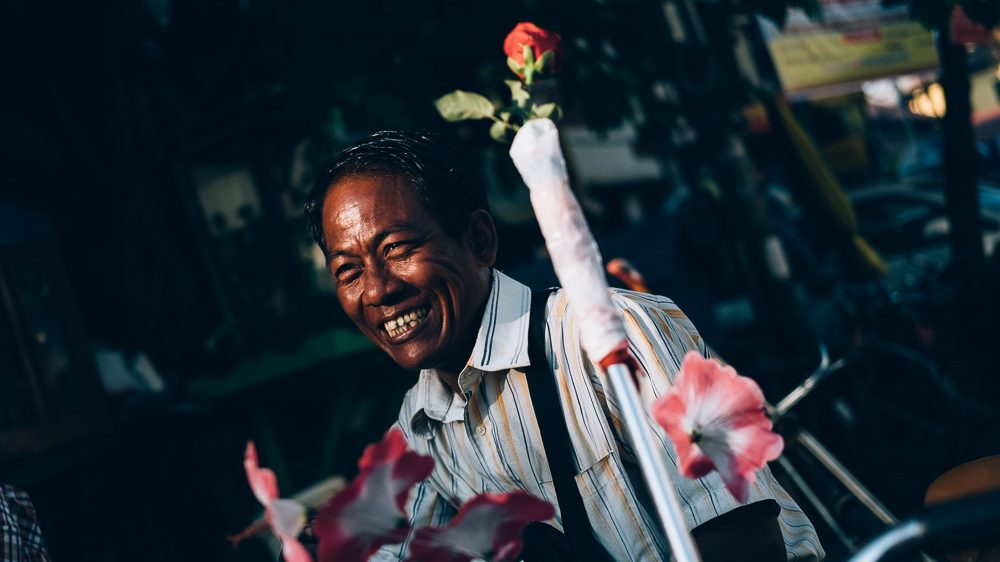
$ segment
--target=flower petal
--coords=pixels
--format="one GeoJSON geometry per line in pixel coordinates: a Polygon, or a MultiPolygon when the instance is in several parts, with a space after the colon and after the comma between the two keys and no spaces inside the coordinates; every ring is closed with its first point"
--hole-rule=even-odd
{"type": "Polygon", "coordinates": [[[689,352],[685,357],[673,387],[652,405],[652,416],[662,426],[677,450],[678,467],[682,475],[691,478],[699,478],[707,474],[714,468],[737,500],[745,503],[749,486],[753,481],[755,471],[780,455],[783,447],[783,438],[771,431],[772,423],[764,414],[764,396],[755,381],[738,375],[734,369],[712,360],[703,358],[695,352],[689,352]]]}
{"type": "Polygon", "coordinates": [[[413,486],[429,476],[433,468],[433,460],[429,457],[406,450],[406,442],[399,428],[392,428],[381,441],[367,447],[358,464],[363,470],[348,486],[333,496],[327,504],[319,510],[313,528],[319,540],[318,557],[320,562],[365,560],[382,545],[402,542],[408,534],[409,528],[407,515],[404,510],[406,500],[413,486]]]}
{"type": "Polygon", "coordinates": [[[312,562],[312,558],[304,546],[294,537],[279,535],[282,546],[282,555],[285,562],[312,562]]]}
{"type": "Polygon", "coordinates": [[[275,474],[269,469],[259,467],[258,455],[254,443],[249,440],[245,451],[244,462],[244,466],[247,478],[251,488],[256,498],[262,505],[267,506],[274,500],[279,497],[279,492],[275,474]]]}
{"type": "Polygon", "coordinates": [[[548,73],[555,72],[558,68],[562,52],[560,35],[552,31],[543,29],[530,22],[520,22],[505,38],[503,46],[505,54],[519,66],[524,66],[524,46],[529,46],[536,61],[542,58],[545,53],[552,52],[554,57],[545,70],[548,73]]]}
{"type": "Polygon", "coordinates": [[[371,444],[366,447],[358,462],[359,470],[362,472],[380,463],[394,463],[407,451],[408,445],[400,428],[393,426],[378,443],[371,444]]]}
{"type": "Polygon", "coordinates": [[[275,474],[269,469],[260,467],[256,449],[252,441],[247,444],[244,459],[244,467],[253,493],[265,508],[265,518],[270,528],[282,543],[282,552],[285,562],[312,562],[311,557],[304,547],[298,542],[297,537],[306,523],[305,508],[296,501],[280,498],[275,474]]]}
{"type": "Polygon", "coordinates": [[[416,530],[411,544],[408,562],[465,562],[477,558],[498,562],[516,559],[523,546],[522,530],[530,522],[547,520],[554,516],[555,510],[552,504],[523,491],[502,494],[481,494],[466,502],[448,525],[434,528],[427,527],[416,530]]]}
{"type": "Polygon", "coordinates": [[[269,523],[276,533],[296,537],[300,534],[306,523],[306,511],[304,506],[294,500],[282,499],[277,499],[272,502],[266,514],[269,523]]]}

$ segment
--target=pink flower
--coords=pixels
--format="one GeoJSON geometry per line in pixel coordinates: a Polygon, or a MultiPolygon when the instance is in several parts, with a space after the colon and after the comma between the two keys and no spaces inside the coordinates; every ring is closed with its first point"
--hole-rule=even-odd
{"type": "Polygon", "coordinates": [[[305,508],[297,502],[280,498],[275,473],[269,469],[260,467],[256,447],[252,441],[247,444],[244,461],[244,466],[249,484],[255,496],[265,509],[265,519],[282,544],[282,552],[285,562],[312,562],[311,556],[297,539],[306,522],[305,508]]]}
{"type": "Polygon", "coordinates": [[[473,559],[481,559],[494,562],[514,560],[523,547],[522,530],[529,522],[551,519],[555,513],[554,507],[548,502],[537,498],[523,491],[501,494],[481,494],[466,502],[448,525],[436,528],[426,527],[416,531],[410,547],[410,555],[406,562],[467,562],[473,559]]]}
{"type": "Polygon", "coordinates": [[[764,399],[762,391],[752,379],[738,375],[734,369],[709,359],[705,359],[693,350],[685,356],[674,386],[651,406],[653,417],[663,427],[676,447],[681,475],[691,478],[700,478],[716,468],[732,495],[740,502],[746,502],[749,485],[753,482],[755,471],[780,455],[783,448],[783,438],[771,431],[772,424],[764,413],[764,399]]]}
{"type": "Polygon", "coordinates": [[[350,484],[331,498],[327,505],[319,510],[313,526],[314,531],[319,540],[318,556],[319,562],[367,560],[381,545],[401,543],[409,532],[408,518],[404,510],[405,503],[412,487],[429,476],[433,468],[433,459],[407,450],[407,443],[399,428],[395,427],[387,432],[381,442],[367,446],[359,462],[360,473],[350,484]]]}

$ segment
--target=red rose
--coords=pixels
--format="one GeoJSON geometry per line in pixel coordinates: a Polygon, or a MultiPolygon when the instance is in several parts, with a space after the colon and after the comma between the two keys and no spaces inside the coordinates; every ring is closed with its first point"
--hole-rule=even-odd
{"type": "Polygon", "coordinates": [[[510,67],[520,76],[524,77],[525,57],[524,46],[529,46],[533,56],[533,63],[538,64],[547,53],[552,53],[542,65],[543,67],[535,66],[534,72],[552,73],[558,68],[561,51],[560,45],[561,39],[558,33],[540,28],[531,22],[520,22],[506,37],[504,43],[504,52],[508,55],[510,67]]]}

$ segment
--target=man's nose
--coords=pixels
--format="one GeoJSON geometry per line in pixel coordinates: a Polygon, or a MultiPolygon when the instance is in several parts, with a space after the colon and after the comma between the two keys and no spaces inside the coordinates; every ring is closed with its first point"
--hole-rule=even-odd
{"type": "Polygon", "coordinates": [[[385,266],[377,265],[368,269],[364,276],[365,284],[364,288],[365,296],[365,303],[374,306],[378,306],[392,304],[393,297],[403,292],[405,284],[385,266]]]}

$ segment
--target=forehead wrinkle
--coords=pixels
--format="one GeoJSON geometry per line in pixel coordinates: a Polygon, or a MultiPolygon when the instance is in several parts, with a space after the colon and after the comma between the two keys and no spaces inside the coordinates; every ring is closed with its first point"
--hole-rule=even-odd
{"type": "Polygon", "coordinates": [[[432,220],[423,204],[407,186],[405,178],[396,176],[360,175],[346,177],[332,185],[324,203],[324,232],[327,248],[326,254],[328,260],[344,255],[353,256],[375,250],[388,235],[405,230],[422,230],[421,221],[416,215],[428,215],[425,219],[432,220]],[[343,246],[335,247],[339,242],[343,246]]]}
{"type": "Polygon", "coordinates": [[[352,200],[326,215],[325,224],[325,234],[332,231],[341,235],[336,239],[327,240],[329,258],[346,252],[342,250],[332,247],[332,243],[345,240],[356,240],[360,238],[363,226],[361,206],[357,200],[352,200]]]}

